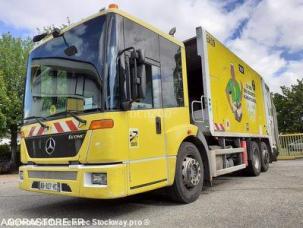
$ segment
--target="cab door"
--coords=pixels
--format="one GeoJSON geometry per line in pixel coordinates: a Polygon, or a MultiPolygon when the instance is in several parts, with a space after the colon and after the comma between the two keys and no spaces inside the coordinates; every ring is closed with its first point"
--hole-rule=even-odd
{"type": "Polygon", "coordinates": [[[159,65],[146,63],[146,97],[137,102],[133,102],[131,109],[128,113],[129,125],[129,162],[130,174],[129,178],[130,184],[130,190],[139,191],[147,188],[154,187],[165,184],[167,180],[167,168],[165,154],[165,147],[164,134],[162,101],[161,86],[160,67],[159,65]]]}
{"type": "Polygon", "coordinates": [[[163,186],[167,184],[167,169],[165,151],[164,128],[161,87],[159,35],[149,29],[134,21],[127,18],[123,18],[124,44],[124,48],[132,47],[137,50],[141,49],[144,53],[144,61],[146,69],[146,95],[144,99],[132,103],[131,110],[127,111],[128,115],[129,135],[128,141],[129,145],[129,189],[130,193],[136,193],[163,186]]]}

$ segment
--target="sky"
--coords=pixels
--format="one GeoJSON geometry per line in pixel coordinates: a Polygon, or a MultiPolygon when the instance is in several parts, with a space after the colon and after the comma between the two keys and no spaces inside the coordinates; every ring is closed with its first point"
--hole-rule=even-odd
{"type": "Polygon", "coordinates": [[[60,25],[67,22],[67,16],[72,23],[87,17],[112,3],[117,3],[121,9],[154,25],[167,33],[173,27],[177,27],[176,37],[181,40],[185,40],[194,36],[196,27],[201,26],[216,37],[259,73],[260,73],[270,87],[273,92],[280,92],[280,86],[284,85],[289,86],[296,83],[296,79],[303,79],[303,0],[164,0],[62,0],[0,0],[0,33],[9,32],[16,36],[25,37],[37,34],[37,28],[42,28],[51,25],[60,25]]]}

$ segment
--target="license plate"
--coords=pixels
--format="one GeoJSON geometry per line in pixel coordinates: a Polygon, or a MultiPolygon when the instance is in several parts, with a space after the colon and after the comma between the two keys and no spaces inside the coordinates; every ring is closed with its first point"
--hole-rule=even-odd
{"type": "Polygon", "coordinates": [[[40,182],[39,184],[39,188],[40,190],[53,191],[60,192],[60,187],[61,187],[60,183],[56,183],[44,182],[40,182]]]}

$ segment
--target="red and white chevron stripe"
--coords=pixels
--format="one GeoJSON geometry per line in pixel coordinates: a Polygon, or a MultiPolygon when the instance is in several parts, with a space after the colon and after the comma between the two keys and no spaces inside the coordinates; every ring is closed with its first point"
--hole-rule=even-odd
{"type": "Polygon", "coordinates": [[[48,132],[47,129],[39,126],[33,126],[30,130],[28,137],[39,136],[44,135],[48,133],[55,134],[57,133],[61,133],[77,131],[79,130],[78,125],[78,121],[74,120],[66,120],[68,121],[64,121],[54,122],[52,127],[51,125],[51,130],[48,132]]]}
{"type": "Polygon", "coordinates": [[[33,126],[30,131],[28,137],[37,136],[44,135],[46,132],[48,130],[42,127],[37,126],[33,126]]]}
{"type": "Polygon", "coordinates": [[[219,123],[218,125],[218,123],[214,123],[214,130],[217,131],[225,131],[225,129],[224,125],[219,123]]]}
{"type": "Polygon", "coordinates": [[[79,130],[78,126],[78,122],[73,120],[69,120],[67,121],[55,122],[54,124],[53,133],[62,133],[66,132],[75,131],[79,130]]]}

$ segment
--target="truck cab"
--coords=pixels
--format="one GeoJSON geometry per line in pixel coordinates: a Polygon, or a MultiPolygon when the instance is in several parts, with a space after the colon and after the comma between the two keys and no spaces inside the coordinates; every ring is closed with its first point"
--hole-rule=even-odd
{"type": "Polygon", "coordinates": [[[115,8],[110,8],[59,32],[51,34],[43,40],[31,51],[28,62],[24,103],[24,124],[22,128],[21,155],[23,165],[20,169],[22,177],[21,188],[27,190],[93,198],[117,198],[173,184],[175,171],[176,155],[182,141],[189,136],[197,134],[197,127],[190,124],[187,92],[185,52],[183,43],[147,24],[115,8]]]}

